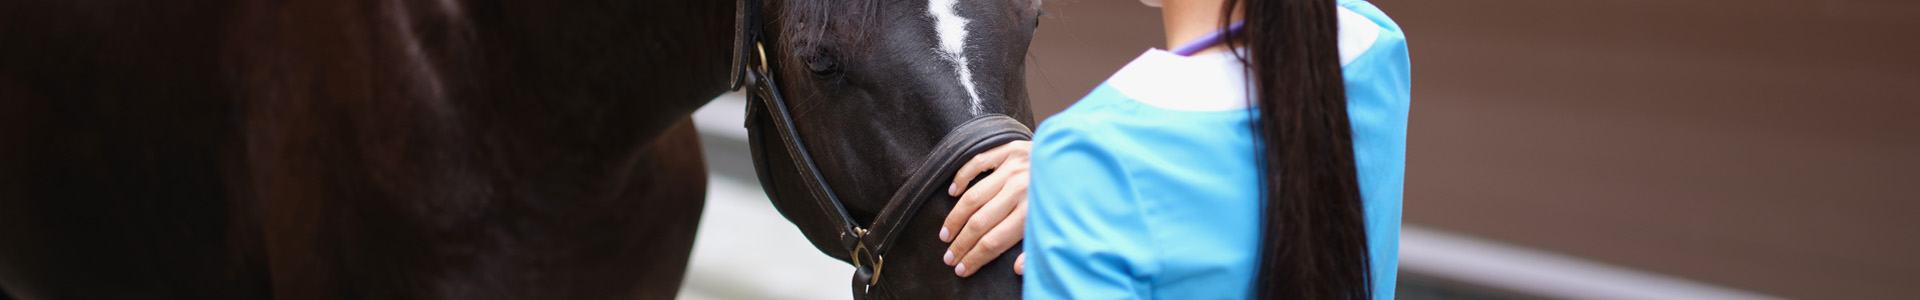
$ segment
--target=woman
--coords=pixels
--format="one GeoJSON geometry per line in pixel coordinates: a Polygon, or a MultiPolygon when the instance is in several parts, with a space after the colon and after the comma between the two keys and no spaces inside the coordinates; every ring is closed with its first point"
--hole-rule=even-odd
{"type": "MultiPolygon", "coordinates": [[[[1025,273],[1025,297],[1045,299],[1096,299],[1141,298],[1391,299],[1394,291],[1410,78],[1405,40],[1397,24],[1371,4],[1360,0],[1164,0],[1163,12],[1169,45],[1187,45],[1172,51],[1150,49],[1073,106],[1043,123],[1032,144],[1011,144],[980,155],[961,170],[950,193],[964,196],[947,220],[940,238],[953,244],[946,260],[961,277],[972,274],[970,267],[991,260],[1024,235],[1029,237],[1015,270],[1025,273]],[[977,173],[998,169],[974,187],[965,186],[977,173]]],[[[1142,0],[1152,7],[1163,1],[1142,0]]]]}

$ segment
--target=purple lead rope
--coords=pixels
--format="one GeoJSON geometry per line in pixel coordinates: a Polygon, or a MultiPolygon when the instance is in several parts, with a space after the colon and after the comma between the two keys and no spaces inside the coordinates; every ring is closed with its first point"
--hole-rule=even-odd
{"type": "Polygon", "coordinates": [[[1202,50],[1223,42],[1227,36],[1240,31],[1244,26],[1244,21],[1233,23],[1225,29],[1212,32],[1174,49],[1170,52],[1183,56],[1189,56],[1202,50]]]}

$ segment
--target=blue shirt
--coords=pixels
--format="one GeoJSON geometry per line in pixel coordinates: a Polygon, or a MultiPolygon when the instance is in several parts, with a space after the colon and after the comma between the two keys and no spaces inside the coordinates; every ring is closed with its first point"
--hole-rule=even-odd
{"type": "MultiPolygon", "coordinates": [[[[1038,130],[1032,151],[1024,294],[1028,299],[1249,299],[1259,251],[1261,209],[1255,139],[1249,128],[1255,114],[1247,105],[1242,65],[1229,54],[1181,56],[1155,49],[1145,53],[1070,108],[1048,119],[1038,130]]],[[[1410,82],[1409,64],[1404,36],[1396,24],[1371,4],[1357,0],[1343,0],[1340,11],[1340,46],[1356,162],[1364,206],[1376,299],[1392,299],[1395,287],[1410,82]]]]}

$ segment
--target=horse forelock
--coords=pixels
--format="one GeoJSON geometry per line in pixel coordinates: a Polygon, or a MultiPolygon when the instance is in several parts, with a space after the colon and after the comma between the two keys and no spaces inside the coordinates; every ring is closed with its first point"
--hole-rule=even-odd
{"type": "Polygon", "coordinates": [[[777,36],[794,37],[798,39],[783,44],[794,49],[803,49],[813,46],[821,41],[832,39],[841,39],[857,41],[865,40],[867,30],[835,30],[839,28],[875,28],[880,19],[880,0],[769,0],[767,4],[776,5],[768,21],[790,25],[784,26],[777,36]],[[830,34],[843,36],[829,36],[830,34]]]}

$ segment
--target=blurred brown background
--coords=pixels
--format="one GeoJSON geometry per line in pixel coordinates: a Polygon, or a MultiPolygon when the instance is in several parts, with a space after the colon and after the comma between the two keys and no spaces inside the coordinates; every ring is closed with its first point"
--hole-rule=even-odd
{"type": "MultiPolygon", "coordinates": [[[[1565,1],[1459,0],[1439,1],[1373,1],[1402,25],[1409,37],[1415,76],[1405,209],[1406,224],[1438,229],[1628,268],[1781,297],[1812,299],[1920,299],[1920,212],[1920,104],[1920,1],[1872,0],[1823,1],[1745,0],[1583,0],[1565,1]]],[[[1034,106],[1043,117],[1058,112],[1148,47],[1165,47],[1158,12],[1131,0],[1053,1],[1044,4],[1054,18],[1044,20],[1032,48],[1027,75],[1034,106]]]]}

